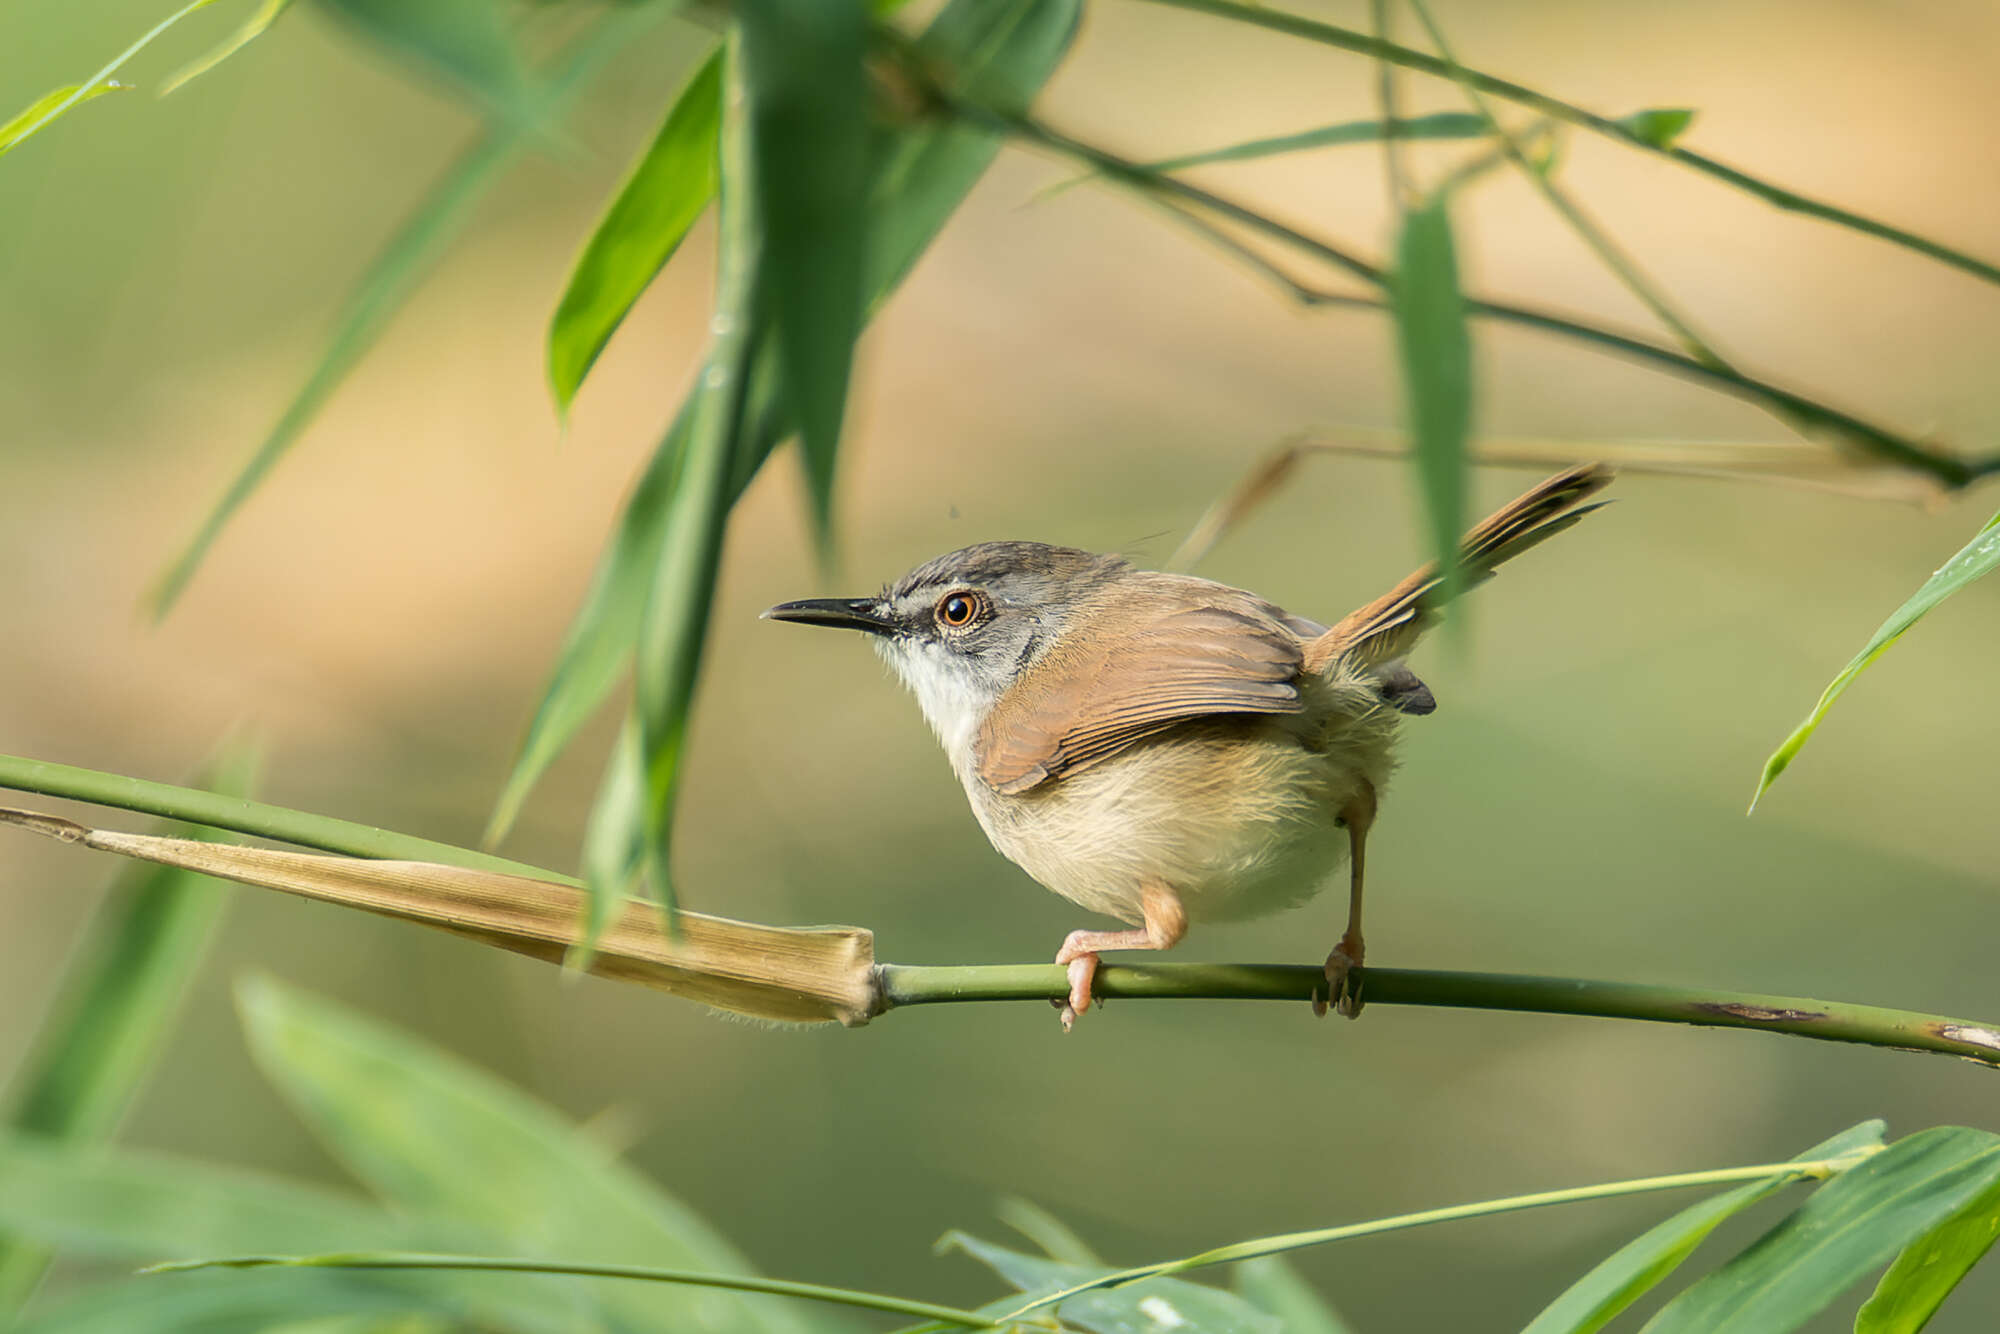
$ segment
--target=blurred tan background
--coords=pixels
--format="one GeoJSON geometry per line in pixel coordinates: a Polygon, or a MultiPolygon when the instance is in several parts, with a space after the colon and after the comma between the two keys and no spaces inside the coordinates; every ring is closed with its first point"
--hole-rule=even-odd
{"type": "MultiPolygon", "coordinates": [[[[698,233],[604,358],[561,439],[541,379],[541,337],[573,251],[698,47],[670,26],[617,63],[572,122],[581,158],[528,161],[225,537],[172,619],[147,626],[136,599],[271,422],[315,356],[336,303],[473,123],[303,6],[243,56],[169,101],[134,93],[88,105],[0,165],[0,750],[180,782],[238,725],[269,739],[267,799],[458,842],[475,841],[617,505],[687,383],[706,308],[706,232],[698,233]]],[[[859,1031],[770,1032],[395,924],[244,891],[126,1139],[151,1147],[308,1175],[332,1170],[247,1064],[229,1005],[231,979],[260,969],[343,998],[491,1065],[609,1133],[776,1274],[945,1298],[987,1295],[990,1278],[927,1247],[948,1226],[985,1230],[997,1195],[1034,1198],[1121,1260],[1512,1191],[1786,1156],[1860,1118],[2000,1127],[2000,1083],[1968,1063],[1727,1033],[1378,1007],[1352,1026],[1258,1004],[1116,1004],[1065,1040],[1041,1004],[908,1011],[859,1031]]],[[[1479,594],[1465,655],[1438,641],[1421,663],[1443,706],[1416,724],[1372,848],[1371,959],[1389,965],[1560,973],[1828,996],[1972,1017],[2000,1017],[1994,755],[2000,752],[2000,584],[1951,601],[1859,683],[1753,821],[1742,814],[1762,760],[1869,632],[1992,511],[1994,491],[1930,512],[1756,486],[1626,477],[1616,506],[1479,594]]],[[[841,579],[815,572],[794,460],[775,459],[734,521],[689,769],[681,865],[693,906],[763,921],[862,923],[895,962],[1039,961],[1085,919],[988,849],[916,712],[857,640],[758,623],[780,598],[865,589],[940,551],[987,537],[1036,537],[1163,560],[1200,511],[1281,435],[1312,425],[1397,423],[1390,328],[1374,315],[1300,312],[1224,257],[1107,188],[1033,199],[1068,166],[1010,150],[867,337],[843,458],[841,579]]],[[[1448,5],[1438,9],[1465,60],[1605,112],[1698,107],[1688,144],[1801,190],[2000,257],[2000,14],[1981,4],[1448,5]]],[[[1870,416],[1983,451],[2000,437],[1999,292],[1888,246],[1773,211],[1670,165],[1576,136],[1562,178],[1743,363],[1870,416]]],[[[1375,114],[1367,62],[1147,6],[1102,2],[1040,109],[1052,123],[1141,157],[1375,114]]],[[[1568,1280],[1671,1206],[1657,1199],[1409,1234],[1303,1256],[1313,1279],[1367,1331],[1514,1329],[1568,1280]]],[[[1201,569],[1323,618],[1374,595],[1421,557],[1415,500],[1400,464],[1321,460],[1201,569]]],[[[1592,440],[1786,438],[1754,409],[1545,338],[1481,327],[1479,423],[1490,435],[1592,440]]],[[[0,1076],[16,1065],[111,864],[35,840],[0,842],[0,1076]]],[[[1520,182],[1497,174],[1457,214],[1468,281],[1484,290],[1634,326],[1642,315],[1520,182]]],[[[1209,171],[1199,179],[1375,253],[1388,246],[1379,154],[1361,146],[1209,171]]],[[[0,49],[0,106],[94,68],[159,16],[145,0],[10,11],[0,49]]],[[[507,852],[568,869],[610,732],[607,717],[543,785],[507,852]]],[[[1330,897],[1275,921],[1196,932],[1184,958],[1317,959],[1340,914],[1330,897]]],[[[2000,1281],[1976,1275],[1932,1328],[1992,1329],[2000,1281]]],[[[234,21],[218,16],[134,73],[147,85],[234,21]]],[[[1453,88],[1410,79],[1410,110],[1458,109],[1453,88]]],[[[1478,509],[1514,494],[1530,473],[1482,473],[1478,509]]]]}

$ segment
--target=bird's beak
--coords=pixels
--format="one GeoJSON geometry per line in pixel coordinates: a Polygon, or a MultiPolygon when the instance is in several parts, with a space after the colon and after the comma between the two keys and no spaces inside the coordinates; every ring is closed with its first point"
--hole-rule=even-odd
{"type": "Polygon", "coordinates": [[[886,635],[895,631],[894,623],[884,617],[879,604],[874,599],[808,599],[779,604],[764,611],[761,618],[860,630],[871,634],[886,635]]]}

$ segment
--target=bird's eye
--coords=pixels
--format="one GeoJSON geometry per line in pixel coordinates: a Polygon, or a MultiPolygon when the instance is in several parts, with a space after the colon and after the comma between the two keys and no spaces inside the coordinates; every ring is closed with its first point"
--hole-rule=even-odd
{"type": "Polygon", "coordinates": [[[972,623],[980,613],[982,600],[977,593],[969,591],[956,591],[945,596],[937,605],[936,616],[941,625],[951,628],[963,628],[972,623]]]}

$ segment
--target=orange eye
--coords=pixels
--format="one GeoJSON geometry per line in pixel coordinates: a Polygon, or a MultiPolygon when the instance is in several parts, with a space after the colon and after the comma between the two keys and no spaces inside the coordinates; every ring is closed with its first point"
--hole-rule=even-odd
{"type": "Polygon", "coordinates": [[[950,628],[962,628],[970,624],[979,614],[981,601],[976,593],[961,591],[946,595],[937,605],[936,616],[940,623],[950,628]]]}

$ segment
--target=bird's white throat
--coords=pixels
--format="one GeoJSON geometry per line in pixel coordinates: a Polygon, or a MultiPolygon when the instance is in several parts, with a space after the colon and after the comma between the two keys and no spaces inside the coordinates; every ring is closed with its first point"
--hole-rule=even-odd
{"type": "Polygon", "coordinates": [[[965,770],[972,761],[972,752],[977,730],[1005,685],[987,680],[976,663],[932,641],[909,637],[874,639],[876,649],[915,696],[923,714],[956,769],[965,770]]]}

